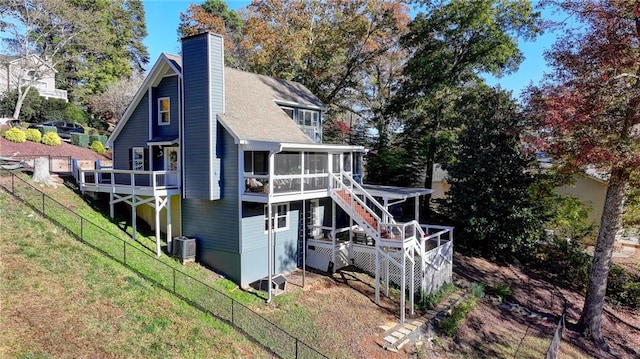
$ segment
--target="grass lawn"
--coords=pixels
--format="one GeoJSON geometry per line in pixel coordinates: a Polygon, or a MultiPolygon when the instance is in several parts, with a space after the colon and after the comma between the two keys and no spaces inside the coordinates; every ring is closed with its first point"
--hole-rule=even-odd
{"type": "Polygon", "coordinates": [[[0,357],[23,358],[46,358],[117,357],[140,358],[172,357],[191,358],[214,357],[272,357],[268,353],[229,326],[190,306],[163,290],[155,287],[126,268],[74,239],[4,192],[0,190],[0,222],[4,238],[0,243],[0,357]]]}

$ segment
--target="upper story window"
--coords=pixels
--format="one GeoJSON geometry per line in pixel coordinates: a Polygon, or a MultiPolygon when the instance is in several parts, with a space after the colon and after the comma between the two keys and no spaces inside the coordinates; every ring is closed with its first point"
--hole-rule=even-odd
{"type": "Polygon", "coordinates": [[[291,118],[295,121],[298,125],[314,142],[318,143],[322,143],[322,130],[320,122],[320,111],[314,110],[296,108],[288,107],[281,106],[282,110],[291,118]]]}
{"type": "Polygon", "coordinates": [[[170,98],[166,97],[163,97],[158,99],[158,125],[169,125],[170,123],[170,98]]]}
{"type": "Polygon", "coordinates": [[[319,113],[318,111],[306,110],[300,109],[297,121],[299,125],[304,126],[309,126],[318,127],[319,125],[319,113]]]}

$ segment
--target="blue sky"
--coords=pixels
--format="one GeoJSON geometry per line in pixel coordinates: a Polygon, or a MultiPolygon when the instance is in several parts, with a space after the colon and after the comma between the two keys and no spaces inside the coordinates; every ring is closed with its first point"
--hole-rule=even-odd
{"type": "MultiPolygon", "coordinates": [[[[148,46],[151,62],[148,67],[150,68],[157,59],[161,52],[179,53],[179,46],[177,32],[180,11],[185,13],[190,3],[202,3],[204,0],[142,0],[145,6],[148,35],[144,42],[148,46]]],[[[513,91],[514,96],[518,96],[523,88],[532,83],[537,84],[546,70],[546,66],[543,56],[543,51],[551,46],[555,38],[554,34],[550,33],[537,38],[534,42],[524,42],[519,45],[526,58],[516,73],[499,79],[488,77],[487,82],[491,85],[499,84],[504,89],[513,91]]],[[[250,0],[232,0],[227,2],[230,8],[238,9],[249,4],[250,0]]]]}

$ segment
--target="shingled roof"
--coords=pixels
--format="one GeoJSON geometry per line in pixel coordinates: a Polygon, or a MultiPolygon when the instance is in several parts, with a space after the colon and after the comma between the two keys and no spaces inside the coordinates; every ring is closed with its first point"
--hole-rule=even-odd
{"type": "MultiPolygon", "coordinates": [[[[298,82],[287,81],[225,67],[225,113],[219,114],[218,119],[229,132],[238,140],[292,143],[313,143],[312,139],[304,133],[290,117],[277,104],[290,104],[295,107],[311,108],[321,110],[324,106],[321,101],[304,86],[298,82]]],[[[166,57],[181,70],[181,60],[179,56],[164,53],[166,57]]]]}

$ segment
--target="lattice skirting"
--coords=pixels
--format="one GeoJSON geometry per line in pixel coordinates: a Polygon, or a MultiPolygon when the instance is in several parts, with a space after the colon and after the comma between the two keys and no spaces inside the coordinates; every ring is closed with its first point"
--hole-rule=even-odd
{"type": "MultiPolygon", "coordinates": [[[[425,262],[425,268],[424,273],[422,272],[421,257],[414,257],[415,262],[413,266],[414,276],[414,286],[415,292],[423,291],[430,293],[437,290],[444,284],[452,281],[452,242],[443,243],[440,248],[435,248],[425,254],[425,258],[422,258],[425,262]]],[[[351,257],[355,266],[374,276],[375,274],[375,248],[366,246],[351,245],[351,257]]],[[[381,267],[381,281],[386,282],[387,269],[386,271],[383,265],[388,264],[388,274],[390,282],[399,287],[401,286],[401,268],[390,261],[383,260],[381,267]]],[[[405,257],[406,279],[407,288],[411,280],[411,261],[405,257]]],[[[402,254],[401,250],[394,253],[390,253],[390,256],[401,263],[402,254]]]]}

